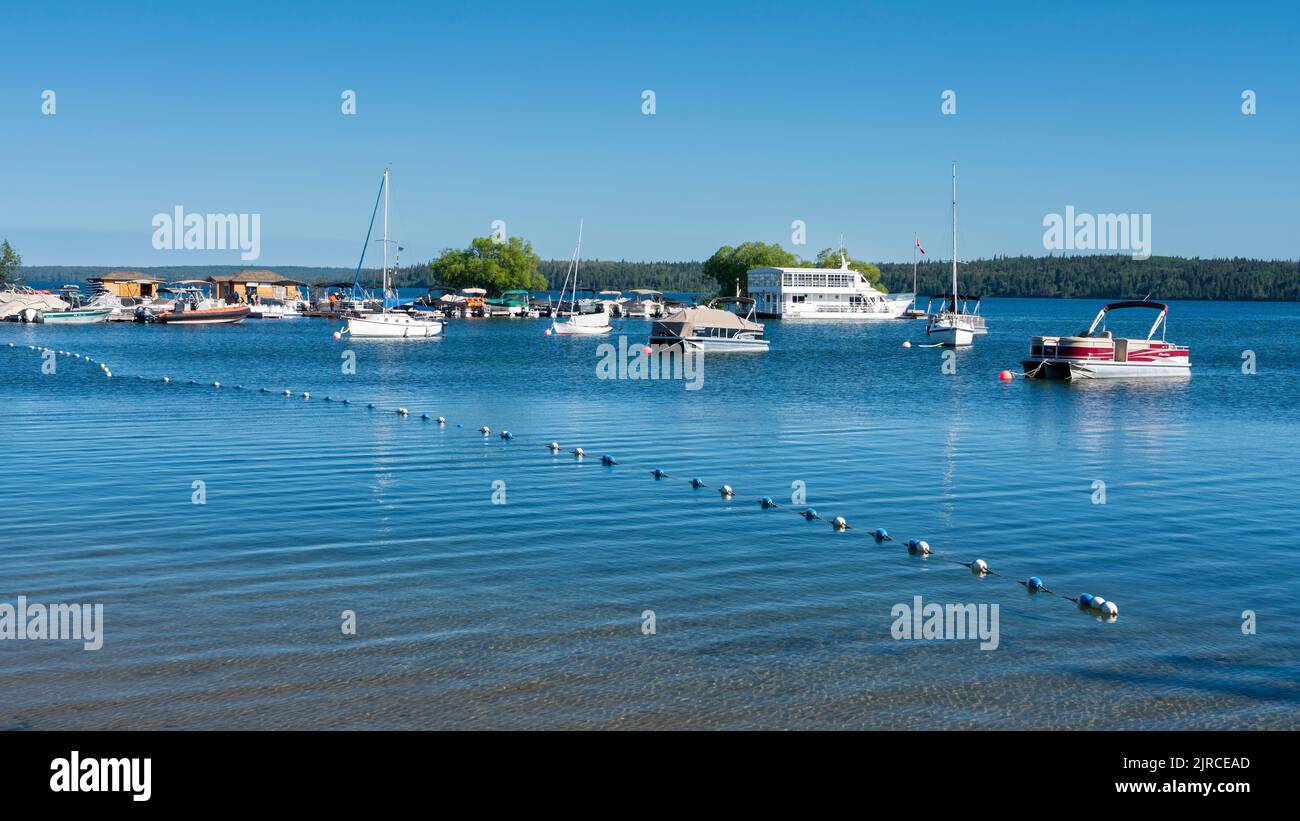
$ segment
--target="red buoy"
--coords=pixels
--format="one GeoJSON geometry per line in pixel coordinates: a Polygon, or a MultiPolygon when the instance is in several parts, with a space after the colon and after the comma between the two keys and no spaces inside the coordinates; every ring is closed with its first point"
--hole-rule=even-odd
{"type": "Polygon", "coordinates": [[[1002,381],[1010,381],[1013,379],[1013,375],[1011,371],[1007,370],[1002,370],[999,375],[999,379],[1002,381]]]}

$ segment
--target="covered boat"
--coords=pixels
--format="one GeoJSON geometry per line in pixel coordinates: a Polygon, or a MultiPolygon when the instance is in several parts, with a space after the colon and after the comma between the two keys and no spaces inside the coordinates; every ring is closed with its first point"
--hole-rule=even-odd
{"type": "Polygon", "coordinates": [[[1187,377],[1191,372],[1188,348],[1165,341],[1164,335],[1169,307],[1162,303],[1144,300],[1115,302],[1105,305],[1087,330],[1072,336],[1036,336],[1031,339],[1028,359],[1022,360],[1027,377],[1052,379],[1187,377]],[[1115,337],[1104,325],[1110,311],[1133,308],[1156,310],[1158,314],[1145,339],[1115,337]]]}
{"type": "Polygon", "coordinates": [[[771,342],[764,337],[764,325],[753,321],[755,303],[753,299],[741,298],[713,299],[705,306],[683,308],[655,321],[652,326],[650,341],[652,345],[681,345],[685,348],[709,351],[767,351],[771,342]],[[717,306],[732,306],[732,310],[717,306]]]}

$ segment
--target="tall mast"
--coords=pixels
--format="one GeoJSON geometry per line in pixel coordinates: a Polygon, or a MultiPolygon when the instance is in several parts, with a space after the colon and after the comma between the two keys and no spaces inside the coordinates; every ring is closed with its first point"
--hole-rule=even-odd
{"type": "Polygon", "coordinates": [[[953,236],[952,281],[953,311],[957,311],[957,206],[956,161],[952,162],[952,214],[953,236]]]}
{"type": "Polygon", "coordinates": [[[381,282],[383,303],[383,312],[387,312],[389,294],[387,261],[388,241],[389,195],[389,170],[386,166],[384,173],[384,212],[383,235],[383,265],[381,282]]]}
{"type": "Polygon", "coordinates": [[[574,275],[574,289],[573,298],[576,303],[576,293],[578,281],[578,269],[580,264],[581,246],[584,220],[580,217],[580,222],[579,233],[575,252],[574,275]]]}
{"type": "Polygon", "coordinates": [[[914,283],[913,292],[914,300],[915,302],[917,287],[917,251],[919,247],[919,238],[916,232],[914,232],[914,245],[913,249],[914,253],[914,283]]]}

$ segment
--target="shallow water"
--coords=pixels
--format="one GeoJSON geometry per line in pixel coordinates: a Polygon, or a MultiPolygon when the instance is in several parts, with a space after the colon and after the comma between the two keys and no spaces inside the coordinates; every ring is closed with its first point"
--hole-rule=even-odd
{"type": "MultiPolygon", "coordinates": [[[[0,600],[104,602],[105,646],[89,653],[76,642],[0,641],[0,728],[792,727],[797,728],[1296,728],[1300,694],[1297,499],[1300,343],[1289,331],[1300,317],[1298,304],[1174,303],[1169,338],[1192,347],[1193,378],[1168,384],[1000,383],[997,371],[1018,366],[1029,336],[1084,328],[1099,305],[1091,300],[987,300],[991,334],[956,355],[956,374],[942,373],[942,351],[900,344],[925,342],[922,323],[769,324],[770,353],[707,357],[699,391],[679,381],[597,379],[597,340],[544,337],[544,320],[457,320],[444,339],[420,342],[334,341],[324,319],[209,327],[0,325],[0,395],[6,411],[0,540],[6,559],[0,600]],[[891,608],[918,595],[930,602],[998,604],[999,647],[984,652],[975,641],[895,641],[891,608]],[[1034,574],[1067,596],[1086,591],[1117,601],[1122,611],[1113,624],[1014,582],[1034,574]],[[865,538],[878,525],[963,561],[981,557],[1004,576],[977,578],[961,566],[865,538]],[[844,515],[856,528],[845,534],[789,514],[793,481],[823,516],[844,515]],[[108,363],[115,377],[66,356],[49,376],[28,344],[81,352],[108,363]],[[615,468],[546,452],[550,440],[619,458],[615,468]],[[341,632],[342,611],[356,611],[357,635],[341,632]],[[1243,610],[1257,613],[1258,634],[1242,633],[1243,610]],[[1258,374],[1241,373],[1245,349],[1257,354],[1258,374]],[[206,505],[191,504],[196,479],[206,484],[206,505]],[[656,613],[655,635],[642,634],[643,611],[656,613]],[[345,350],[356,352],[356,374],[341,372],[345,350]],[[754,501],[767,494],[784,508],[765,512],[754,501]],[[725,503],[714,489],[726,481],[738,495],[725,503]],[[1094,504],[1094,481],[1105,482],[1105,504],[1094,504]],[[504,482],[505,504],[493,504],[494,482],[504,482]],[[709,484],[698,492],[679,480],[691,475],[709,484]]],[[[646,340],[646,322],[622,322],[633,349],[646,340]]],[[[1142,314],[1118,331],[1146,332],[1142,314]]]]}

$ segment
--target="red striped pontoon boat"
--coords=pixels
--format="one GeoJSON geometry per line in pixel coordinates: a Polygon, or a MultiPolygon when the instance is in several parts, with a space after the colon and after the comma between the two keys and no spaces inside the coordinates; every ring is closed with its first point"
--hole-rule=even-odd
{"type": "Polygon", "coordinates": [[[1168,308],[1166,304],[1145,300],[1112,302],[1102,308],[1087,331],[1073,336],[1039,336],[1031,338],[1029,357],[1021,362],[1028,378],[1059,379],[1185,377],[1191,374],[1189,348],[1164,341],[1168,308]],[[1144,308],[1159,311],[1158,316],[1145,339],[1118,338],[1105,328],[1105,319],[1110,311],[1130,308],[1144,308]],[[1159,329],[1160,339],[1154,338],[1159,329]]]}

